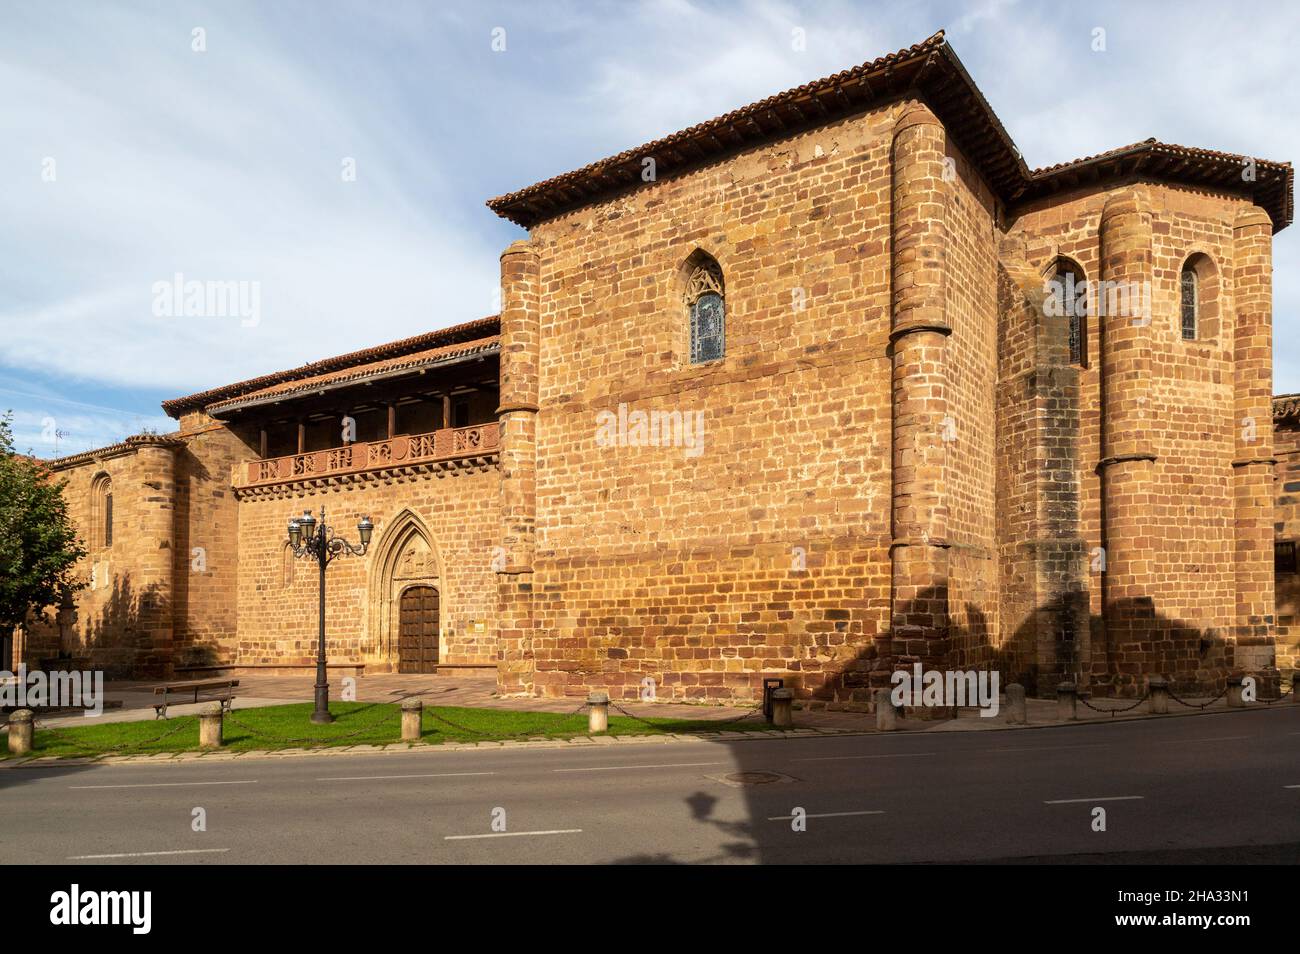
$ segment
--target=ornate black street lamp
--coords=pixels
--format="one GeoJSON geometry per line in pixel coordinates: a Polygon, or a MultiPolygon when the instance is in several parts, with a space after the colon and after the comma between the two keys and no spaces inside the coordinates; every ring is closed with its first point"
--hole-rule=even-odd
{"type": "Polygon", "coordinates": [[[329,694],[326,667],[325,606],[326,588],[326,568],[335,557],[346,554],[361,556],[366,553],[373,531],[373,524],[368,516],[362,518],[357,525],[361,545],[354,546],[340,537],[331,537],[326,524],[325,509],[321,506],[319,525],[310,510],[288,522],[288,538],[294,556],[317,560],[319,567],[319,625],[316,682],[315,687],[315,708],[311,718],[312,723],[327,724],[335,721],[328,708],[329,694]]]}

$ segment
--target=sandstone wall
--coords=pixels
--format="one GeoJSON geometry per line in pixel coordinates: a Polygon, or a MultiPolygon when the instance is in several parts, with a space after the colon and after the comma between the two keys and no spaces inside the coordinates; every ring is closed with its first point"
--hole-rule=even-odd
{"type": "Polygon", "coordinates": [[[111,675],[165,675],[170,669],[173,650],[173,579],[176,544],[175,446],[170,440],[144,437],[76,458],[57,470],[55,478],[67,481],[65,493],[71,516],[89,553],[77,572],[89,584],[75,595],[75,608],[49,607],[35,624],[27,627],[22,651],[23,661],[32,666],[62,650],[79,659],[77,664],[104,670],[111,675]],[[106,543],[102,497],[110,485],[112,497],[112,543],[106,543]]]}
{"type": "Polygon", "coordinates": [[[200,413],[184,416],[180,425],[184,442],[176,454],[176,496],[177,518],[173,584],[175,640],[174,666],[181,668],[235,663],[238,652],[238,584],[241,543],[237,502],[230,480],[235,468],[256,456],[256,449],[223,425],[216,424],[200,413]]]}
{"type": "MultiPolygon", "coordinates": [[[[891,142],[896,106],[775,143],[554,219],[534,229],[532,241],[540,261],[540,411],[538,415],[534,656],[536,690],[547,695],[577,694],[596,686],[631,699],[647,676],[655,680],[659,698],[751,697],[766,674],[780,676],[801,692],[830,700],[861,699],[888,638],[890,612],[891,366],[889,355],[891,142]],[[687,263],[698,249],[718,260],[726,285],[727,349],[724,361],[692,367],[688,357],[688,325],[681,297],[687,263]],[[599,446],[599,413],[620,408],[703,415],[704,447],[599,446]]],[[[954,298],[972,327],[992,321],[991,294],[977,289],[954,298]]],[[[974,247],[962,251],[961,267],[992,275],[991,255],[974,247]]],[[[977,386],[961,413],[972,421],[981,413],[977,386]]],[[[968,491],[972,500],[989,495],[977,476],[968,491]]],[[[973,454],[989,459],[971,423],[973,454]]],[[[987,215],[971,191],[969,216],[987,215]]],[[[991,335],[971,348],[991,347],[991,335]]]]}
{"type": "MultiPolygon", "coordinates": [[[[1078,440],[1079,528],[1089,555],[1087,585],[1091,615],[1091,676],[1101,687],[1133,687],[1143,675],[1160,671],[1186,684],[1218,685],[1235,664],[1237,637],[1246,625],[1238,608],[1238,527],[1258,519],[1242,511],[1234,485],[1240,462],[1238,402],[1244,376],[1260,377],[1259,366],[1235,359],[1236,326],[1234,225],[1249,206],[1237,198],[1159,185],[1129,187],[1140,195],[1149,230],[1146,258],[1125,273],[1151,282],[1151,324],[1134,328],[1090,315],[1087,332],[1088,364],[1078,372],[1080,414],[1078,440]],[[1112,485],[1125,521],[1124,536],[1134,547],[1132,580],[1109,606],[1103,604],[1101,548],[1105,542],[1103,482],[1097,465],[1108,458],[1102,434],[1108,400],[1111,414],[1127,414],[1136,443],[1119,450],[1154,457],[1146,466],[1139,493],[1119,479],[1112,485]],[[1196,341],[1183,341],[1179,324],[1179,276],[1183,262],[1195,252],[1207,256],[1214,279],[1203,283],[1202,320],[1196,341]],[[1136,342],[1141,356],[1140,366],[1116,365],[1127,383],[1105,393],[1106,327],[1136,342]]],[[[1023,208],[1009,230],[1023,244],[1025,260],[1045,275],[1058,254],[1074,260],[1092,282],[1103,279],[1101,214],[1108,200],[1128,194],[1124,188],[1102,192],[1081,192],[1023,208]]],[[[1112,575],[1123,548],[1113,544],[1105,555],[1112,575]]],[[[1244,560],[1260,566],[1262,548],[1252,543],[1244,560]]],[[[1248,281],[1259,282],[1266,272],[1255,266],[1248,281]]]]}
{"type": "Polygon", "coordinates": [[[304,664],[315,661],[317,636],[318,566],[311,560],[293,557],[287,546],[286,528],[289,518],[324,507],[335,534],[357,544],[357,521],[369,514],[375,526],[371,548],[364,557],[342,556],[332,562],[326,574],[328,651],[333,662],[361,662],[378,672],[397,668],[397,615],[403,588],[428,584],[440,590],[440,663],[496,663],[494,560],[498,543],[498,475],[494,465],[475,469],[438,470],[347,482],[319,480],[304,488],[242,495],[239,504],[238,659],[241,665],[304,664]]]}

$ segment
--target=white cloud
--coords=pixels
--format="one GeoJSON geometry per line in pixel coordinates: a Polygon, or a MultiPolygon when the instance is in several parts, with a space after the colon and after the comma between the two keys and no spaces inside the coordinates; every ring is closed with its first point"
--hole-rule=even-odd
{"type": "Polygon", "coordinates": [[[417,196],[437,207],[453,195],[422,143],[404,140],[401,126],[376,117],[366,89],[343,82],[320,86],[317,75],[245,17],[237,25],[206,9],[207,53],[190,51],[188,21],[110,11],[92,31],[32,30],[33,46],[0,65],[0,140],[20,144],[1,161],[0,219],[10,224],[5,273],[12,294],[0,300],[0,363],[107,384],[159,388],[179,394],[488,314],[497,274],[494,245],[466,231],[454,214],[442,219],[421,208],[417,196]],[[237,318],[158,318],[152,314],[152,286],[179,273],[196,280],[257,282],[261,292],[261,322],[242,328],[237,318]],[[343,158],[356,161],[356,182],[343,181],[343,158]],[[54,159],[55,181],[42,180],[45,157],[54,159]],[[105,43],[106,33],[127,42],[105,43]]]}
{"type": "MultiPolygon", "coordinates": [[[[1300,19],[1281,5],[1250,15],[1212,3],[1183,3],[1176,17],[1159,8],[1113,3],[1076,8],[1027,3],[868,5],[757,0],[739,5],[663,0],[636,4],[541,3],[456,7],[413,3],[304,5],[200,4],[146,8],[47,4],[7,8],[0,39],[0,301],[0,365],[67,380],[70,401],[88,387],[121,386],[172,397],[484,315],[491,312],[499,252],[515,233],[481,206],[484,199],[639,144],[782,90],[915,43],[942,26],[1032,166],[1052,164],[1151,136],[1286,161],[1300,153],[1300,136],[1288,114],[1300,91],[1291,65],[1300,19]],[[232,319],[160,319],[151,314],[151,286],[179,272],[195,280],[259,282],[262,321],[251,329],[232,319]],[[490,30],[508,29],[508,53],[490,51],[490,30]],[[191,52],[190,29],[206,28],[208,52],[191,52]],[[341,181],[342,158],[356,158],[357,182],[341,181]],[[1092,29],[1107,29],[1107,52],[1091,51],[1092,29]],[[40,179],[46,157],[56,160],[57,182],[40,179]],[[805,31],[806,50],[792,43],[795,28],[805,31]]],[[[1293,228],[1275,242],[1278,390],[1300,390],[1300,336],[1288,332],[1300,302],[1293,228]]],[[[156,410],[144,407],[86,426],[106,434],[156,410]]]]}
{"type": "Polygon", "coordinates": [[[609,149],[612,154],[711,118],[767,96],[847,68],[891,51],[886,31],[875,28],[879,20],[840,2],[801,9],[794,4],[758,1],[736,6],[715,7],[683,0],[666,0],[634,6],[626,29],[637,41],[594,62],[584,94],[584,116],[598,116],[601,129],[623,144],[609,149]],[[796,48],[795,30],[802,30],[802,49],[796,48]]]}

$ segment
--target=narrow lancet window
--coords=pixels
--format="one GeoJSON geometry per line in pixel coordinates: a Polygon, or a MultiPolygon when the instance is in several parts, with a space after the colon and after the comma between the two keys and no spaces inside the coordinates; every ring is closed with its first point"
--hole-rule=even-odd
{"type": "Polygon", "coordinates": [[[693,364],[705,363],[721,359],[725,354],[725,302],[722,271],[714,260],[706,258],[695,266],[688,277],[684,300],[688,312],[690,328],[690,359],[693,364]]]}
{"type": "Polygon", "coordinates": [[[1183,340],[1195,340],[1197,336],[1199,297],[1198,274],[1190,259],[1183,267],[1180,279],[1181,335],[1183,340]]]}

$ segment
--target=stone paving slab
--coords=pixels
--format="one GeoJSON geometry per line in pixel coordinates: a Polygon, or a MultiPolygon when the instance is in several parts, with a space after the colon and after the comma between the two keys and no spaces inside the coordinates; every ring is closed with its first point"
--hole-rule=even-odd
{"type": "MultiPolygon", "coordinates": [[[[437,748],[453,750],[511,747],[556,747],[681,742],[786,739],[821,735],[875,733],[875,714],[824,708],[795,708],[796,730],[784,733],[746,732],[725,728],[724,723],[740,718],[757,719],[753,708],[682,703],[619,702],[620,706],[636,716],[719,721],[718,731],[648,736],[580,736],[565,740],[519,739],[440,743],[437,748]]],[[[1188,699],[1193,708],[1171,702],[1169,715],[1155,715],[1125,699],[1089,699],[1095,710],[1080,704],[1076,721],[1061,722],[1054,700],[1026,699],[1028,725],[1008,725],[1004,707],[996,717],[984,718],[974,709],[934,711],[908,711],[897,720],[898,732],[986,731],[1167,718],[1229,711],[1226,699],[1188,699]]],[[[431,704],[563,713],[574,711],[583,700],[498,696],[492,675],[450,674],[426,675],[385,674],[356,678],[357,702],[392,702],[415,695],[431,704]]],[[[313,747],[234,753],[171,753],[67,759],[19,759],[0,762],[0,769],[35,764],[69,766],[80,764],[155,763],[209,759],[288,758],[317,755],[376,754],[424,751],[435,747],[397,743],[386,745],[356,745],[313,747]]],[[[298,675],[255,675],[241,678],[240,694],[234,703],[237,709],[311,701],[314,677],[298,675]]],[[[105,711],[96,721],[115,722],[154,719],[152,683],[112,683],[105,697],[122,700],[122,708],[105,711]]],[[[39,721],[59,728],[88,724],[84,716],[67,715],[39,721]]],[[[197,705],[169,706],[170,713],[180,716],[197,710],[197,705]]],[[[340,677],[334,676],[330,689],[333,700],[341,695],[340,677]]],[[[1295,705],[1293,695],[1273,705],[1295,705]]],[[[1263,708],[1258,702],[1249,709],[1263,708]]]]}
{"type": "MultiPolygon", "coordinates": [[[[505,709],[559,713],[573,712],[585,702],[585,696],[559,699],[498,695],[493,674],[447,672],[427,675],[375,674],[355,678],[356,699],[361,702],[395,702],[406,697],[417,697],[431,705],[505,709]]],[[[239,709],[312,701],[314,674],[255,674],[241,676],[234,708],[239,709]]],[[[638,716],[726,721],[753,714],[754,708],[677,702],[649,703],[615,700],[614,704],[638,716]]],[[[801,725],[859,730],[874,728],[874,716],[865,705],[796,703],[795,718],[801,725]]],[[[121,708],[102,713],[96,721],[112,722],[154,719],[154,682],[124,681],[108,683],[105,699],[122,702],[121,708]]],[[[992,719],[981,718],[975,709],[960,710],[956,718],[916,718],[912,712],[899,721],[904,730],[962,730],[1005,726],[1005,709],[992,719]]],[[[1089,701],[1103,712],[1095,712],[1080,704],[1078,721],[1111,721],[1111,711],[1131,706],[1134,700],[1101,698],[1089,701]]],[[[1025,700],[1031,724],[1056,722],[1056,701],[1030,698],[1025,700]]],[[[42,721],[53,726],[84,724],[82,716],[66,715],[42,721]]],[[[331,700],[342,697],[342,675],[331,674],[331,700]]],[[[169,705],[169,713],[192,714],[199,708],[192,704],[169,705]]],[[[1220,699],[1208,708],[1219,710],[1227,708],[1226,700],[1220,699]]],[[[1171,703],[1171,711],[1197,711],[1171,703]]],[[[1186,700],[1198,706],[1208,701],[1207,697],[1186,700]]],[[[1139,706],[1135,714],[1146,715],[1145,706],[1139,706]]]]}

